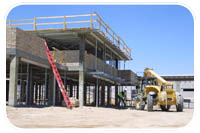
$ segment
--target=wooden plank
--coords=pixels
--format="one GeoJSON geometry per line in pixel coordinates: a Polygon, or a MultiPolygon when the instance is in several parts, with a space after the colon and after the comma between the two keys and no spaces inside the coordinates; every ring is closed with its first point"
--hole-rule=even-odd
{"type": "Polygon", "coordinates": [[[30,25],[35,23],[19,23],[17,24],[9,24],[14,26],[15,25],[30,25]]]}
{"type": "Polygon", "coordinates": [[[38,23],[35,25],[51,25],[60,24],[64,24],[64,22],[57,22],[55,23],[38,23]]]}
{"type": "MultiPolygon", "coordinates": [[[[73,21],[71,22],[65,22],[69,24],[72,23],[90,23],[91,21],[73,21]]],[[[92,22],[96,22],[97,21],[93,21],[92,22]]]]}
{"type": "Polygon", "coordinates": [[[20,21],[30,21],[35,19],[16,19],[14,20],[10,20],[11,22],[20,21]]]}

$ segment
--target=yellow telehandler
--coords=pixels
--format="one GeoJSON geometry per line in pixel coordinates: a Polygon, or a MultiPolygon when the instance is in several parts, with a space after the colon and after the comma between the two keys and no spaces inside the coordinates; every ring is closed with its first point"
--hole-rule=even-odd
{"type": "Polygon", "coordinates": [[[165,80],[160,76],[153,71],[152,69],[146,68],[144,71],[144,75],[141,79],[140,81],[140,85],[137,87],[137,91],[138,93],[136,99],[136,109],[139,110],[144,110],[146,104],[147,106],[147,111],[153,111],[153,106],[155,105],[159,105],[162,111],[167,111],[169,110],[171,105],[175,105],[176,107],[176,111],[178,112],[182,112],[183,110],[183,97],[179,92],[175,92],[173,88],[173,83],[165,80]]]}

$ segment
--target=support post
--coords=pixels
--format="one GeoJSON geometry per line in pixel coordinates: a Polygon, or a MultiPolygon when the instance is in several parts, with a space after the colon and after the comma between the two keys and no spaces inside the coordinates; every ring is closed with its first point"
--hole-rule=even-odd
{"type": "Polygon", "coordinates": [[[90,90],[91,86],[89,86],[88,95],[88,102],[90,106],[90,90]]]}
{"type": "Polygon", "coordinates": [[[22,92],[23,94],[22,87],[22,64],[21,62],[20,69],[20,85],[19,98],[19,104],[23,103],[22,102],[22,92]]]}
{"type": "Polygon", "coordinates": [[[18,81],[17,83],[18,79],[18,73],[19,61],[19,57],[16,56],[12,58],[10,65],[10,75],[9,90],[9,94],[8,105],[11,106],[16,106],[17,102],[17,87],[18,81]]]}
{"type": "Polygon", "coordinates": [[[111,88],[111,86],[107,86],[107,106],[111,105],[110,104],[111,96],[111,92],[110,94],[111,90],[110,92],[111,88]]]}
{"type": "Polygon", "coordinates": [[[56,84],[56,80],[54,75],[53,78],[54,76],[53,83],[53,106],[57,105],[56,104],[56,87],[57,89],[56,84]]]}
{"type": "Polygon", "coordinates": [[[50,69],[49,73],[49,77],[48,88],[48,105],[53,105],[53,94],[54,80],[54,76],[52,71],[50,69]]]}
{"type": "Polygon", "coordinates": [[[38,100],[38,83],[36,81],[35,88],[35,103],[37,106],[38,100]]]}
{"type": "MultiPolygon", "coordinates": [[[[64,71],[64,85],[65,89],[67,89],[66,82],[66,71],[64,71]]],[[[67,91],[68,93],[68,90],[67,91]]]]}
{"type": "Polygon", "coordinates": [[[43,90],[44,97],[43,98],[44,105],[46,105],[46,96],[47,84],[47,79],[48,81],[47,77],[48,79],[47,75],[48,77],[47,72],[47,68],[45,68],[45,82],[43,90]]]}
{"type": "Polygon", "coordinates": [[[96,79],[96,107],[98,107],[98,101],[99,103],[98,94],[99,87],[98,83],[99,81],[100,80],[96,79]]]}
{"type": "Polygon", "coordinates": [[[96,86],[98,85],[95,84],[93,92],[93,101],[94,107],[96,104],[96,88],[97,90],[96,86]]]}
{"type": "Polygon", "coordinates": [[[28,90],[29,94],[29,99],[28,97],[29,101],[29,105],[32,105],[33,103],[33,80],[32,82],[33,79],[32,74],[33,76],[31,64],[30,67],[29,70],[30,68],[29,79],[29,92],[28,90]]]}
{"type": "Polygon", "coordinates": [[[84,105],[88,104],[87,103],[87,84],[84,84],[84,105]]]}
{"type": "Polygon", "coordinates": [[[76,94],[77,97],[75,98],[79,99],[79,86],[78,85],[76,86],[77,90],[77,96],[76,94]]]}
{"type": "Polygon", "coordinates": [[[81,36],[81,39],[79,47],[79,105],[80,107],[83,106],[84,102],[84,68],[85,52],[85,36],[81,36]]]}
{"type": "Polygon", "coordinates": [[[115,106],[118,106],[118,87],[119,86],[115,85],[115,106]]]}
{"type": "Polygon", "coordinates": [[[27,65],[27,71],[26,84],[26,105],[29,105],[29,62],[27,65]]]}
{"type": "Polygon", "coordinates": [[[105,104],[105,83],[102,84],[101,93],[101,106],[104,106],[105,104]]]}
{"type": "Polygon", "coordinates": [[[98,61],[97,63],[98,59],[97,61],[98,49],[98,41],[96,39],[96,43],[95,56],[95,69],[97,72],[98,66],[97,68],[98,64],[97,66],[98,61]]]}
{"type": "Polygon", "coordinates": [[[73,97],[73,86],[71,82],[70,81],[70,86],[69,84],[70,89],[70,93],[69,97],[73,97]]]}

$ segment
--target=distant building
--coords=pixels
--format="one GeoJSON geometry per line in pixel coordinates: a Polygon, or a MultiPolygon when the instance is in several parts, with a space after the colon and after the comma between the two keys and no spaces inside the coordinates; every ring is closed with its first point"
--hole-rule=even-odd
{"type": "MultiPolygon", "coordinates": [[[[194,102],[194,76],[192,75],[178,75],[164,76],[164,75],[162,76],[165,80],[170,81],[174,83],[174,89],[182,94],[184,98],[184,102],[192,102],[190,103],[191,104],[191,105],[188,104],[190,107],[193,107],[193,105],[192,103],[194,102]]],[[[186,104],[185,106],[187,106],[186,104]]]]}

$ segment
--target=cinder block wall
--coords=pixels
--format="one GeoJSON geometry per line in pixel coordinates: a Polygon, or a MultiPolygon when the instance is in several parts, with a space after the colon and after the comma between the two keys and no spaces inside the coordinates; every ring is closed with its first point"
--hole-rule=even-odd
{"type": "Polygon", "coordinates": [[[15,49],[16,47],[16,28],[8,26],[6,28],[6,48],[11,48],[15,49]]]}
{"type": "Polygon", "coordinates": [[[130,70],[119,70],[119,76],[122,78],[127,80],[128,81],[135,81],[136,79],[136,74],[130,70]]]}
{"type": "Polygon", "coordinates": [[[59,57],[61,56],[65,57],[63,59],[63,63],[78,63],[79,61],[79,50],[64,50],[60,51],[51,51],[52,55],[55,55],[55,57],[53,57],[58,59],[58,63],[61,58],[59,57]],[[62,51],[63,53],[64,54],[61,53],[62,51]]]}
{"type": "Polygon", "coordinates": [[[43,39],[32,34],[19,29],[20,28],[10,27],[8,25],[6,32],[6,40],[7,40],[6,44],[6,48],[13,48],[19,50],[20,50],[34,56],[37,56],[42,58],[47,59],[45,46],[44,43],[43,39]]]}

